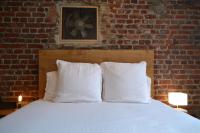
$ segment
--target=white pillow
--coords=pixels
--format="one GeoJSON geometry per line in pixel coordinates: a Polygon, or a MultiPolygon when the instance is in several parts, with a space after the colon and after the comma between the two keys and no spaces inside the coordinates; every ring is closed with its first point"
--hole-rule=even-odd
{"type": "Polygon", "coordinates": [[[144,62],[136,63],[123,63],[105,62],[101,63],[101,66],[103,74],[103,99],[104,101],[115,102],[130,102],[149,103],[150,101],[150,90],[147,84],[146,69],[146,62],[142,61],[144,62]]]}
{"type": "MultiPolygon", "coordinates": [[[[148,93],[147,91],[149,99],[151,99],[151,78],[147,76],[146,75],[147,81],[147,85],[148,93]]],[[[150,102],[150,101],[149,100],[149,102],[150,102]]]]}
{"type": "Polygon", "coordinates": [[[56,86],[57,80],[57,71],[51,71],[53,72],[49,72],[46,74],[47,78],[45,92],[44,98],[43,99],[48,101],[52,101],[55,95],[56,86]]]}
{"type": "Polygon", "coordinates": [[[98,64],[80,63],[73,63],[60,60],[57,60],[58,73],[58,77],[56,93],[55,95],[54,102],[95,102],[102,101],[101,97],[102,85],[102,74],[100,66],[98,64]]]}

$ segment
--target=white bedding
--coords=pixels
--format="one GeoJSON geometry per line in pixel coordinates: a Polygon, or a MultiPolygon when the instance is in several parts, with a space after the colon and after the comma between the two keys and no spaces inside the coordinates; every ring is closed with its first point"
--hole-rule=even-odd
{"type": "Polygon", "coordinates": [[[150,104],[124,103],[108,103],[104,102],[100,103],[53,103],[41,100],[38,100],[7,116],[1,119],[0,120],[0,133],[200,133],[200,120],[193,117],[182,112],[179,112],[167,106],[156,100],[152,100],[150,104]]]}

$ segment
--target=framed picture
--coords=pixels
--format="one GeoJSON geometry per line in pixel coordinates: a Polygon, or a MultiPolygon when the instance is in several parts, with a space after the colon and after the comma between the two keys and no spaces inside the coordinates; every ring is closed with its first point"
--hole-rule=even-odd
{"type": "Polygon", "coordinates": [[[77,42],[92,41],[97,41],[98,39],[98,7],[94,6],[71,6],[64,6],[62,7],[61,8],[61,18],[60,37],[60,41],[63,42],[77,42]]]}

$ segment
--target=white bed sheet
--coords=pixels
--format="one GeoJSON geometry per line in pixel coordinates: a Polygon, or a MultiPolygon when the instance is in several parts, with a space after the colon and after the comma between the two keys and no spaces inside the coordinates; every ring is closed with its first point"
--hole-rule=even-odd
{"type": "Polygon", "coordinates": [[[182,112],[179,112],[168,106],[158,101],[152,100],[150,104],[123,103],[108,103],[104,102],[100,103],[53,103],[41,100],[38,100],[7,116],[1,119],[0,120],[0,133],[200,133],[200,120],[182,112]]]}

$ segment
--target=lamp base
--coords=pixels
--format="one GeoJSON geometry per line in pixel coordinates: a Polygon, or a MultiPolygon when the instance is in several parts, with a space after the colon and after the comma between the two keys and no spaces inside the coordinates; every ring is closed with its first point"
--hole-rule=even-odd
{"type": "Polygon", "coordinates": [[[179,111],[187,113],[188,111],[186,109],[180,108],[174,108],[178,111],[179,111]]]}

